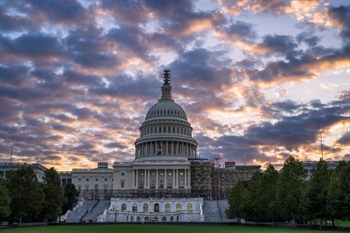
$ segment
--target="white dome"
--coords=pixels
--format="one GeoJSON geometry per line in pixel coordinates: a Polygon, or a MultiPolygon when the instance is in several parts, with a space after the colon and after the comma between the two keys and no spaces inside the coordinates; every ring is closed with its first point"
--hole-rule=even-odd
{"type": "Polygon", "coordinates": [[[187,116],[185,112],[182,107],[177,104],[172,100],[164,100],[160,99],[159,102],[151,107],[148,112],[145,120],[148,120],[152,118],[164,117],[168,117],[181,118],[185,120],[187,120],[187,116]]]}

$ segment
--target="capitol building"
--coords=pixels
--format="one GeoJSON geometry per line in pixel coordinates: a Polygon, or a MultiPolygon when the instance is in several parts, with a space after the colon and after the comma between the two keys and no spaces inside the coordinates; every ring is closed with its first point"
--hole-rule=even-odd
{"type": "MultiPolygon", "coordinates": [[[[151,221],[174,222],[193,222],[214,221],[219,222],[228,221],[225,215],[225,210],[228,206],[226,199],[232,187],[240,180],[246,181],[250,179],[256,171],[260,170],[260,166],[255,165],[237,166],[233,161],[225,163],[225,167],[220,167],[217,162],[218,158],[212,160],[199,158],[197,151],[198,145],[197,141],[192,137],[193,129],[183,108],[176,103],[172,97],[172,91],[170,70],[164,70],[163,83],[161,90],[161,98],[148,111],[140,128],[140,136],[135,142],[135,159],[130,162],[114,162],[111,168],[104,162],[100,162],[95,169],[74,169],[68,172],[59,172],[62,184],[73,183],[80,194],[80,199],[76,207],[61,217],[64,221],[71,222],[93,221],[104,222],[147,222],[151,221]]],[[[0,176],[6,174],[6,164],[0,166],[0,176]]],[[[41,165],[40,169],[44,169],[41,165]]]]}

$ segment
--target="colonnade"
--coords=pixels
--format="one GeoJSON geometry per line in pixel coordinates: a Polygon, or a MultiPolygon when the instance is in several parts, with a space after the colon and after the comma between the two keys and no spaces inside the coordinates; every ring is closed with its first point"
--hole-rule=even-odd
{"type": "Polygon", "coordinates": [[[196,153],[197,149],[196,145],[190,143],[178,141],[152,141],[154,142],[149,142],[141,143],[136,145],[135,156],[136,158],[145,156],[154,155],[182,155],[190,157],[196,157],[196,153]]]}
{"type": "Polygon", "coordinates": [[[146,189],[154,188],[155,189],[168,189],[170,188],[175,189],[182,188],[186,189],[190,188],[191,184],[191,174],[190,169],[178,169],[174,168],[172,169],[134,169],[132,172],[132,188],[135,189],[141,188],[146,189]]]}

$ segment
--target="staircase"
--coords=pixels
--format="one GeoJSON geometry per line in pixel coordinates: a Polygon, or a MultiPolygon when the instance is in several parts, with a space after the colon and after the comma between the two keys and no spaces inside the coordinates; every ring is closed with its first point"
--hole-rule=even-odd
{"type": "Polygon", "coordinates": [[[109,208],[111,204],[110,200],[100,200],[94,208],[93,208],[83,217],[82,221],[89,222],[97,222],[97,218],[98,216],[103,214],[105,210],[109,208]]]}
{"type": "Polygon", "coordinates": [[[67,218],[66,222],[70,223],[74,223],[81,222],[83,217],[88,213],[89,213],[89,211],[93,209],[93,207],[99,202],[96,200],[87,200],[89,201],[85,201],[83,205],[75,210],[75,211],[70,213],[67,217],[67,218]]]}
{"type": "Polygon", "coordinates": [[[204,221],[207,222],[222,222],[221,212],[220,211],[219,206],[216,200],[204,200],[203,203],[203,207],[204,221]]]}

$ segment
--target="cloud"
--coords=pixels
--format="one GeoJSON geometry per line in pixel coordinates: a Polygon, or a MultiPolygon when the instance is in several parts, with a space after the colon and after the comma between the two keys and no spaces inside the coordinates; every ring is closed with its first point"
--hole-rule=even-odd
{"type": "Polygon", "coordinates": [[[340,34],[344,39],[349,40],[350,38],[350,5],[346,6],[330,7],[329,7],[327,11],[327,14],[330,19],[332,25],[333,25],[340,29],[340,34]]]}
{"type": "Polygon", "coordinates": [[[346,44],[340,49],[331,51],[326,54],[322,54],[321,56],[312,56],[313,50],[309,50],[303,53],[296,54],[296,56],[288,56],[287,61],[283,60],[276,61],[268,63],[264,68],[260,70],[250,71],[249,75],[253,81],[256,81],[268,83],[293,82],[296,82],[304,80],[312,79],[318,76],[320,72],[338,67],[344,67],[350,62],[350,58],[348,55],[350,52],[350,44],[346,44]]]}
{"type": "Polygon", "coordinates": [[[48,64],[57,62],[57,60],[62,60],[66,55],[65,49],[57,38],[51,35],[45,34],[34,34],[30,33],[28,34],[24,34],[14,39],[11,39],[7,37],[0,37],[0,42],[2,49],[2,55],[0,59],[3,62],[7,62],[15,60],[24,62],[25,60],[30,59],[32,63],[48,64]]]}
{"type": "Polygon", "coordinates": [[[336,141],[338,144],[345,145],[349,146],[350,144],[350,132],[348,132],[343,135],[336,141]]]}

